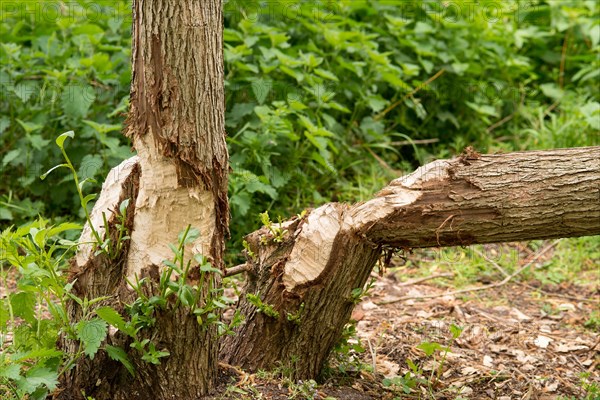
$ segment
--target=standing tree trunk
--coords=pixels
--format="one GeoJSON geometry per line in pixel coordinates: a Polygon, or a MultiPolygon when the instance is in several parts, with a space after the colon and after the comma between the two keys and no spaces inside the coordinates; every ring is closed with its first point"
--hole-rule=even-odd
{"type": "MultiPolygon", "coordinates": [[[[133,35],[131,104],[126,135],[131,138],[139,155],[112,170],[92,214],[93,225],[114,242],[118,239],[114,233],[118,212],[114,211],[123,200],[130,199],[126,223],[131,235],[116,259],[95,252],[91,245],[81,247],[71,271],[75,284],[72,293],[81,298],[111,297],[97,305],[109,305],[120,311],[137,296],[127,284],[146,277],[148,284],[142,289],[148,297],[156,294],[164,260],[174,259],[169,244],[178,242],[178,235],[189,225],[200,230],[200,236],[186,249],[193,254],[203,254],[216,268],[223,269],[224,238],[228,233],[227,171],[228,159],[224,126],[224,85],[222,47],[222,0],[134,0],[133,5],[133,35]],[[103,226],[103,212],[107,216],[108,226],[103,226]]],[[[81,358],[63,375],[61,398],[82,398],[82,392],[97,399],[194,399],[208,392],[216,378],[218,345],[215,325],[201,325],[189,309],[169,305],[154,311],[155,324],[140,330],[140,338],[147,338],[160,350],[166,349],[170,354],[157,365],[142,361],[138,352],[129,348],[130,338],[119,332],[110,332],[106,342],[126,349],[137,373],[131,378],[120,363],[113,361],[101,350],[93,359],[81,358]]],[[[76,354],[80,347],[76,339],[65,337],[61,344],[68,354],[76,354]]],[[[204,293],[220,284],[216,276],[203,282],[200,292],[204,293]]],[[[82,308],[73,302],[70,306],[71,318],[76,321],[82,317],[82,308]]],[[[200,274],[196,265],[189,275],[189,282],[197,282],[200,274]]],[[[90,227],[86,226],[82,235],[82,243],[92,238],[90,227]]]]}
{"type": "Polygon", "coordinates": [[[371,200],[351,206],[335,203],[324,205],[308,213],[305,217],[262,229],[246,237],[250,247],[247,263],[249,281],[241,295],[238,307],[246,318],[246,323],[237,329],[236,336],[228,336],[222,346],[222,357],[226,362],[253,370],[274,368],[281,365],[290,368],[296,379],[315,378],[343,329],[377,259],[384,249],[449,246],[592,235],[600,234],[600,147],[557,150],[482,155],[470,150],[457,159],[436,161],[420,168],[411,175],[394,180],[371,200]]]}

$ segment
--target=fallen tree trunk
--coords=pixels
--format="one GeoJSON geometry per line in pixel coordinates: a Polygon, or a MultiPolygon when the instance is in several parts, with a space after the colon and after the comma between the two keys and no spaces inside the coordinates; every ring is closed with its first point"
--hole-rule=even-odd
{"type": "Polygon", "coordinates": [[[298,380],[316,376],[349,319],[358,295],[383,249],[451,246],[600,234],[600,147],[581,148],[485,155],[468,150],[458,158],[433,162],[422,167],[412,174],[393,181],[370,201],[352,206],[334,203],[317,208],[301,219],[294,219],[274,228],[263,228],[247,237],[251,252],[248,256],[249,280],[239,300],[238,308],[247,319],[234,336],[227,337],[221,347],[221,355],[225,362],[253,370],[287,366],[298,380]]]}

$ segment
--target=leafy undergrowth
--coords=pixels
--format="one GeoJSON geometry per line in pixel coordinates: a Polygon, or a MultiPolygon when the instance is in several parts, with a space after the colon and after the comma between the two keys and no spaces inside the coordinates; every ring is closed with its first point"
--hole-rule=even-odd
{"type": "Polygon", "coordinates": [[[594,400],[600,396],[600,316],[598,312],[600,288],[597,268],[600,258],[595,246],[599,238],[590,237],[549,242],[518,243],[502,245],[474,246],[454,251],[464,254],[460,263],[453,263],[454,277],[450,277],[446,268],[431,274],[426,268],[444,262],[427,259],[434,251],[419,251],[405,259],[395,258],[391,265],[404,265],[390,268],[379,277],[353,314],[355,325],[348,330],[347,341],[336,350],[324,375],[320,381],[293,382],[285,369],[251,374],[229,366],[223,366],[222,384],[213,399],[337,399],[341,400],[392,399],[525,399],[594,400]],[[500,282],[505,278],[499,268],[507,274],[525,266],[522,272],[502,285],[483,290],[464,291],[500,282]],[[490,276],[465,281],[459,273],[478,268],[490,271],[490,276]],[[484,250],[487,261],[466,256],[484,250]],[[518,254],[517,260],[491,256],[501,254],[518,254]],[[564,279],[551,278],[563,269],[564,279]],[[466,292],[452,295],[458,289],[466,292]]]}

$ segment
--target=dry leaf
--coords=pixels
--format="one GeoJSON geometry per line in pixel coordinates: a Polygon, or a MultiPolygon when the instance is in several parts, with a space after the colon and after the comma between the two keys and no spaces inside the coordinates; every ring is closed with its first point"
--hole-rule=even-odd
{"type": "Polygon", "coordinates": [[[534,343],[537,347],[542,348],[547,348],[549,344],[549,343],[553,341],[554,340],[550,338],[542,335],[538,335],[538,336],[534,341],[534,343]]]}

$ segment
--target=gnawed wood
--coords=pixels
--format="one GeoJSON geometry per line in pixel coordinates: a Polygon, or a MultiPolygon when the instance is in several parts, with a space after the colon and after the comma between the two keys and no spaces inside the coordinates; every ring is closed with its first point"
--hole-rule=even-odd
{"type": "Polygon", "coordinates": [[[221,354],[224,361],[233,365],[239,364],[248,369],[271,368],[281,365],[291,370],[295,378],[316,377],[328,355],[328,348],[338,340],[357,300],[352,290],[363,286],[380,254],[380,247],[372,245],[354,233],[346,218],[349,209],[348,205],[333,203],[314,210],[301,219],[295,218],[286,224],[287,233],[281,242],[277,242],[270,231],[264,228],[246,237],[254,257],[247,260],[253,266],[237,308],[246,318],[246,322],[235,335],[224,338],[221,348],[221,354]],[[247,295],[257,295],[265,307],[275,309],[279,315],[275,317],[262,311],[247,295]],[[293,271],[287,266],[291,264],[297,268],[307,268],[307,271],[293,271]],[[329,244],[318,247],[318,239],[328,240],[329,244]],[[326,232],[319,231],[320,226],[325,228],[326,232]]]}
{"type": "MultiPolygon", "coordinates": [[[[107,228],[104,223],[105,219],[109,224],[114,223],[122,201],[129,199],[130,205],[135,204],[135,198],[131,198],[131,189],[128,184],[134,178],[137,186],[139,178],[139,160],[136,155],[124,161],[116,167],[112,168],[102,186],[102,190],[90,214],[90,219],[94,228],[101,239],[105,238],[107,228]]],[[[80,244],[75,259],[78,267],[82,268],[89,262],[98,246],[89,223],[86,221],[79,240],[80,244]]]]}
{"type": "Polygon", "coordinates": [[[371,200],[353,206],[331,203],[308,212],[302,220],[295,218],[285,223],[289,232],[281,243],[276,243],[271,232],[265,228],[246,236],[254,256],[246,261],[253,266],[248,282],[240,297],[238,308],[246,318],[245,324],[238,328],[235,336],[227,337],[220,349],[225,362],[252,370],[274,368],[281,365],[291,368],[296,379],[315,378],[349,318],[359,290],[364,286],[372,268],[384,248],[437,247],[508,241],[515,241],[600,234],[600,147],[591,147],[488,155],[480,155],[471,150],[456,159],[435,161],[420,168],[410,175],[394,180],[371,200]],[[276,312],[278,316],[266,315],[256,303],[248,299],[247,294],[259,296],[263,305],[276,312]]]}
{"type": "Polygon", "coordinates": [[[216,222],[213,193],[200,185],[180,186],[176,165],[152,147],[154,143],[150,142],[140,147],[138,154],[141,169],[140,188],[136,203],[136,211],[133,230],[131,234],[131,246],[127,263],[127,276],[131,281],[135,281],[135,277],[143,275],[142,269],[152,266],[163,266],[163,261],[173,259],[173,253],[168,244],[177,243],[179,234],[189,225],[199,230],[201,235],[192,244],[188,257],[194,254],[202,254],[213,259],[213,239],[215,234],[216,222]]]}
{"type": "MultiPolygon", "coordinates": [[[[395,180],[375,198],[362,206],[360,220],[367,221],[359,229],[361,234],[374,243],[395,247],[431,247],[532,240],[600,234],[600,147],[579,148],[486,155],[464,155],[456,159],[438,164],[437,173],[424,179],[417,177],[395,180]],[[396,195],[388,190],[418,190],[423,196],[408,206],[394,207],[384,218],[369,218],[370,210],[378,210],[380,197],[392,202],[396,195]]],[[[410,176],[422,174],[418,170],[410,176]]]]}

